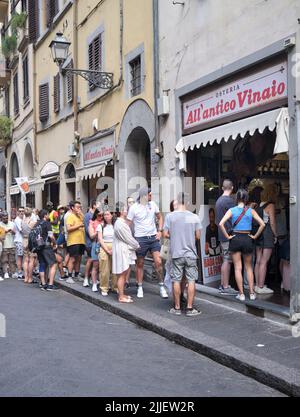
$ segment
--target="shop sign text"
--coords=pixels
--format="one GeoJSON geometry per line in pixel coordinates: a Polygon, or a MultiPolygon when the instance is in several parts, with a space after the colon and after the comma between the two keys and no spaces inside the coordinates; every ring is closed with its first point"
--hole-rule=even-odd
{"type": "Polygon", "coordinates": [[[285,61],[244,78],[223,86],[208,93],[183,103],[183,115],[184,119],[183,126],[185,130],[213,122],[220,119],[250,110],[257,107],[267,105],[287,97],[287,65],[285,61]]]}

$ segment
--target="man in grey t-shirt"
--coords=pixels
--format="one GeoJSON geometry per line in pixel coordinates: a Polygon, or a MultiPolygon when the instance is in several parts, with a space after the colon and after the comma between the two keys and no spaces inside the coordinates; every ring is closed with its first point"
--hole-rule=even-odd
{"type": "Polygon", "coordinates": [[[187,194],[181,193],[178,196],[178,210],[171,213],[166,216],[164,227],[164,237],[170,239],[171,272],[171,276],[173,284],[174,303],[174,307],[169,310],[171,314],[181,315],[180,302],[181,287],[180,285],[182,278],[185,276],[188,282],[188,294],[186,316],[195,316],[202,313],[192,307],[195,295],[195,282],[198,278],[198,274],[196,240],[200,239],[200,218],[186,209],[188,202],[187,194]]]}

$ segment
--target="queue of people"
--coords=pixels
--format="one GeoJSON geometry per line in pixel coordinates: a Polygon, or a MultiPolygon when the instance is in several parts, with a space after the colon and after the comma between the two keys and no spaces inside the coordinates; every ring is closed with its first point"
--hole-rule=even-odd
{"type": "MultiPolygon", "coordinates": [[[[36,283],[39,276],[41,291],[57,291],[54,281],[58,269],[59,279],[71,285],[78,281],[83,254],[86,256],[83,282],[83,286],[104,297],[108,296],[110,291],[116,294],[120,303],[133,303],[133,298],[125,293],[130,284],[131,267],[135,266],[136,276],[137,298],[144,298],[144,268],[146,256],[151,253],[158,280],[159,294],[164,299],[169,297],[166,286],[173,297],[174,305],[168,312],[181,316],[184,304],[187,317],[193,317],[202,313],[194,307],[195,283],[198,279],[198,258],[197,243],[200,239],[201,222],[199,217],[189,210],[190,202],[187,194],[181,192],[171,205],[171,211],[164,220],[156,203],[152,200],[151,189],[145,187],[140,189],[137,202],[128,197],[127,204],[118,204],[113,214],[107,207],[93,200],[84,216],[80,201],[70,201],[67,207],[60,206],[55,210],[52,203],[48,202],[45,210],[39,211],[38,216],[36,210],[20,207],[14,221],[9,220],[7,212],[1,212],[0,234],[1,268],[0,281],[13,277],[27,284],[36,283]],[[160,242],[162,237],[168,240],[166,260],[166,272],[165,283],[162,262],[163,253],[160,242]]],[[[215,211],[210,213],[212,226],[216,223],[219,225],[219,236],[223,258],[220,292],[227,295],[236,295],[237,300],[244,301],[243,262],[251,300],[256,300],[256,294],[268,293],[272,290],[265,287],[266,267],[277,237],[273,199],[269,187],[262,191],[260,201],[249,201],[249,193],[242,188],[236,192],[236,204],[232,198],[233,184],[229,179],[223,182],[223,194],[217,201],[215,211]],[[231,262],[233,262],[238,292],[229,285],[231,262]]],[[[211,226],[210,235],[217,239],[217,230],[211,226]]]]}

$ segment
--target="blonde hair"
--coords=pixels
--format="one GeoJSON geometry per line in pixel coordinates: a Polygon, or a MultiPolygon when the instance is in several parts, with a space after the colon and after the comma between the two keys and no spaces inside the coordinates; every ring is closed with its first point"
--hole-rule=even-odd
{"type": "Polygon", "coordinates": [[[32,213],[32,209],[27,207],[26,207],[24,211],[25,217],[31,217],[32,213]]]}
{"type": "Polygon", "coordinates": [[[270,184],[266,185],[261,194],[261,201],[266,202],[271,202],[275,203],[277,196],[277,188],[275,184],[270,184]]]}

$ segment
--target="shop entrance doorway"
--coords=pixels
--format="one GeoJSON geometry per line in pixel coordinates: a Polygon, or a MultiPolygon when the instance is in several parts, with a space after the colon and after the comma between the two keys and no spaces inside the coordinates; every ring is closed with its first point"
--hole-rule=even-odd
{"type": "MultiPolygon", "coordinates": [[[[205,146],[201,145],[198,149],[188,151],[187,158],[187,176],[194,178],[193,199],[196,199],[196,178],[201,177],[205,178],[204,191],[205,217],[203,221],[203,231],[204,239],[201,243],[201,257],[206,259],[205,263],[207,267],[203,272],[204,285],[217,288],[220,283],[220,265],[209,261],[211,256],[218,260],[219,250],[218,233],[207,233],[211,230],[214,231],[214,209],[216,201],[222,193],[222,184],[224,179],[231,179],[234,185],[234,193],[241,187],[248,190],[250,197],[250,203],[257,206],[261,203],[261,191],[271,187],[275,190],[274,195],[276,231],[278,236],[278,241],[273,248],[271,257],[268,263],[265,284],[269,288],[273,290],[274,294],[257,294],[258,298],[270,302],[288,307],[290,303],[289,294],[290,287],[289,266],[289,159],[287,153],[273,154],[276,141],[276,130],[272,131],[266,128],[263,133],[256,132],[252,135],[247,134],[244,138],[238,137],[234,140],[230,139],[226,143],[223,139],[219,144],[215,143],[205,146]],[[209,279],[209,273],[216,277],[215,279],[209,279]],[[212,236],[213,246],[210,240],[212,236]]],[[[230,285],[235,286],[234,272],[232,267],[230,285]]],[[[255,266],[256,256],[254,252],[253,259],[253,265],[255,266]]],[[[247,284],[245,276],[245,285],[247,284]]]]}

